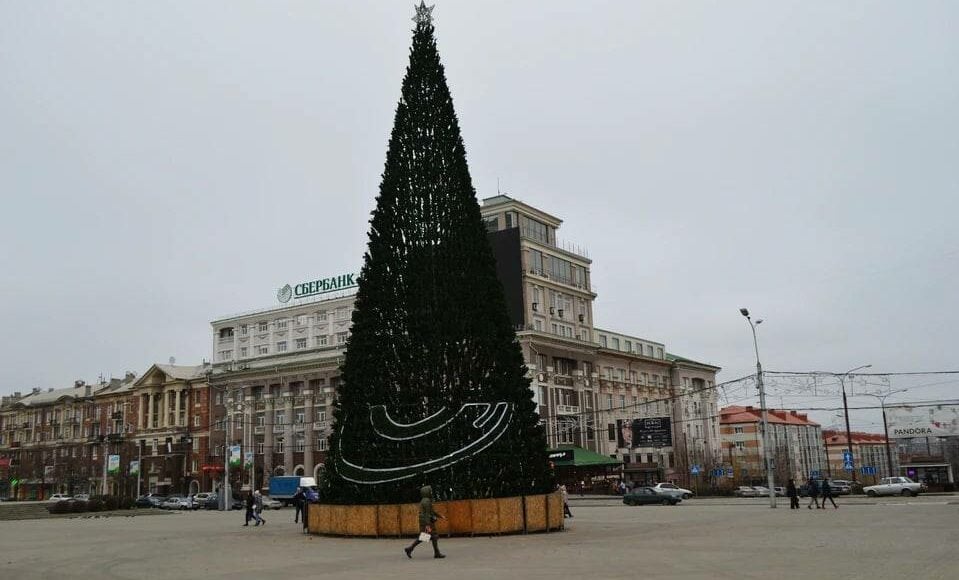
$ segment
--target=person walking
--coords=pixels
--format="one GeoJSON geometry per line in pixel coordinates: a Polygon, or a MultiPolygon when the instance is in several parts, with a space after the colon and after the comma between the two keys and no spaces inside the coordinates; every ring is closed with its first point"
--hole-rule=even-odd
{"type": "MultiPolygon", "coordinates": [[[[301,515],[303,514],[303,508],[305,500],[305,495],[304,491],[302,487],[297,487],[296,491],[292,498],[295,510],[294,523],[298,523],[301,515]]],[[[305,520],[305,514],[304,517],[304,522],[305,520]]]]}
{"type": "Polygon", "coordinates": [[[435,530],[435,523],[438,518],[444,517],[433,511],[432,502],[432,490],[430,486],[426,485],[420,489],[421,496],[419,518],[420,534],[409,547],[403,549],[408,558],[412,558],[412,552],[427,536],[432,545],[434,552],[434,558],[445,558],[446,556],[439,551],[438,544],[438,536],[435,530]]]}
{"type": "Polygon", "coordinates": [[[250,520],[254,519],[254,509],[255,501],[252,492],[248,492],[248,493],[244,501],[245,509],[245,521],[244,526],[248,526],[250,520]]]}
{"type": "Polygon", "coordinates": [[[812,504],[815,503],[817,509],[821,509],[818,500],[819,488],[818,484],[814,478],[810,477],[807,483],[807,487],[810,498],[810,502],[806,505],[808,509],[812,509],[812,504]]]}
{"type": "Polygon", "coordinates": [[[265,525],[266,521],[262,516],[263,506],[263,501],[261,492],[258,490],[253,491],[254,505],[254,517],[256,521],[254,527],[258,526],[262,524],[265,525]]]}
{"type": "Polygon", "coordinates": [[[559,486],[561,492],[564,510],[564,518],[568,517],[572,518],[573,516],[570,510],[568,502],[569,501],[568,492],[565,484],[559,486]]]}
{"type": "Polygon", "coordinates": [[[828,499],[833,505],[834,509],[838,509],[838,506],[834,500],[834,497],[828,478],[823,481],[821,490],[822,504],[822,509],[826,509],[826,500],[828,499]]]}
{"type": "Polygon", "coordinates": [[[793,479],[789,479],[787,484],[786,491],[787,496],[790,501],[790,509],[798,509],[800,508],[797,489],[795,483],[793,479]]]}

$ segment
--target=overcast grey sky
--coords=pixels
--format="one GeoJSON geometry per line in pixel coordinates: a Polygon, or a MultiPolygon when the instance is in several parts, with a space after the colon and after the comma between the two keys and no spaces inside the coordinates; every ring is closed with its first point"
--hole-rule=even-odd
{"type": "MultiPolygon", "coordinates": [[[[959,176],[959,4],[950,2],[456,1],[438,1],[433,17],[479,198],[494,195],[497,189],[565,219],[561,236],[590,249],[597,325],[665,342],[670,351],[723,366],[722,381],[753,372],[754,357],[748,328],[737,310],[746,305],[761,319],[760,350],[766,369],[841,371],[871,362],[874,371],[957,369],[959,176]]],[[[0,394],[143,370],[153,362],[198,363],[212,354],[209,321],[220,315],[272,305],[276,286],[358,269],[410,45],[412,1],[34,2],[0,1],[0,321],[0,394]]],[[[959,380],[945,379],[908,393],[899,399],[955,397],[959,380]]],[[[853,425],[875,430],[876,417],[860,411],[853,425]]],[[[785,405],[823,402],[810,396],[784,398],[785,405]]]]}

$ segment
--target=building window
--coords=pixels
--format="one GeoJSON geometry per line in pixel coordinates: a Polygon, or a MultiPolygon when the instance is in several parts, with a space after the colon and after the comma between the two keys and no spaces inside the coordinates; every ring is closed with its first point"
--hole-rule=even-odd
{"type": "Polygon", "coordinates": [[[305,412],[301,410],[302,411],[297,411],[295,415],[295,423],[300,424],[304,423],[305,419],[305,412]]]}
{"type": "Polygon", "coordinates": [[[631,352],[632,350],[632,345],[631,341],[627,340],[625,340],[624,344],[624,348],[625,352],[631,352]]]}
{"type": "Polygon", "coordinates": [[[614,424],[608,424],[608,440],[611,441],[615,441],[617,440],[616,431],[616,425],[614,424]]]}
{"type": "Polygon", "coordinates": [[[219,356],[219,360],[231,360],[233,357],[233,351],[231,350],[221,350],[223,351],[219,351],[218,356],[219,356]]]}
{"type": "Polygon", "coordinates": [[[606,408],[610,411],[613,407],[613,395],[611,394],[607,394],[606,397],[606,408]]]}
{"type": "Polygon", "coordinates": [[[626,405],[626,400],[625,395],[620,395],[619,397],[620,403],[620,407],[621,409],[625,409],[626,405]]]}
{"type": "Polygon", "coordinates": [[[268,322],[264,321],[260,321],[258,324],[258,332],[263,333],[267,332],[268,330],[268,322]]]}
{"type": "Polygon", "coordinates": [[[240,350],[240,358],[244,358],[248,356],[248,347],[241,347],[240,350]]]}
{"type": "Polygon", "coordinates": [[[280,329],[286,329],[288,325],[288,320],[286,319],[277,319],[275,322],[275,328],[280,329]]]}
{"type": "Polygon", "coordinates": [[[599,335],[599,339],[600,345],[604,348],[608,347],[607,346],[607,337],[604,335],[599,335]]]}
{"type": "Polygon", "coordinates": [[[325,436],[319,435],[316,442],[316,450],[321,451],[327,451],[327,439],[325,436]]]}
{"type": "Polygon", "coordinates": [[[294,322],[296,326],[302,326],[306,324],[307,318],[305,315],[296,315],[294,318],[294,322]]]}
{"type": "Polygon", "coordinates": [[[327,335],[323,335],[319,336],[314,336],[315,345],[319,347],[320,346],[327,346],[328,342],[328,338],[327,335]]]}
{"type": "Polygon", "coordinates": [[[284,425],[285,423],[285,412],[283,411],[276,411],[275,414],[275,419],[274,424],[277,425],[284,425]]]}
{"type": "Polygon", "coordinates": [[[287,342],[285,341],[280,341],[276,343],[276,348],[277,352],[285,352],[287,349],[287,342]]]}
{"type": "Polygon", "coordinates": [[[534,319],[534,329],[537,331],[542,331],[542,320],[538,319],[534,319]]]}
{"type": "Polygon", "coordinates": [[[662,359],[664,358],[663,353],[663,348],[661,347],[657,347],[656,350],[656,358],[662,359]]]}
{"type": "Polygon", "coordinates": [[[244,324],[243,324],[239,326],[240,334],[243,335],[247,335],[248,333],[248,325],[244,324]]]}
{"type": "Polygon", "coordinates": [[[349,309],[344,307],[336,309],[336,320],[338,321],[349,320],[349,309]]]}
{"type": "Polygon", "coordinates": [[[613,337],[611,340],[611,348],[614,350],[619,350],[620,348],[620,342],[619,338],[613,337]]]}
{"type": "Polygon", "coordinates": [[[275,441],[274,448],[274,452],[277,453],[284,453],[284,441],[281,439],[279,439],[275,441]]]}
{"type": "Polygon", "coordinates": [[[654,356],[653,355],[653,349],[652,345],[646,345],[646,355],[650,357],[654,356]]]}
{"type": "Polygon", "coordinates": [[[302,435],[298,435],[295,439],[294,451],[299,452],[303,452],[305,449],[305,440],[302,435]]]}
{"type": "Polygon", "coordinates": [[[630,371],[630,379],[629,377],[630,382],[634,384],[637,383],[637,371],[631,370],[630,371]]]}
{"type": "Polygon", "coordinates": [[[219,329],[219,339],[222,341],[227,340],[231,340],[234,336],[234,329],[231,327],[228,327],[219,329]]]}
{"type": "Polygon", "coordinates": [[[307,339],[305,338],[297,338],[295,341],[295,348],[298,349],[303,349],[307,347],[307,339]]]}
{"type": "Polygon", "coordinates": [[[256,442],[255,447],[255,453],[259,455],[263,455],[264,453],[264,446],[265,448],[264,442],[256,442]]]}
{"type": "Polygon", "coordinates": [[[337,345],[342,345],[346,344],[348,336],[347,332],[336,333],[336,339],[337,345]]]}
{"type": "Polygon", "coordinates": [[[589,331],[585,329],[584,328],[581,332],[581,340],[585,342],[590,342],[589,333],[589,331]]]}
{"type": "Polygon", "coordinates": [[[201,418],[200,415],[194,415],[194,427],[200,427],[201,422],[201,418]]]}
{"type": "Polygon", "coordinates": [[[745,448],[745,443],[742,441],[737,441],[735,445],[736,445],[737,452],[738,451],[743,451],[745,448]]]}
{"type": "Polygon", "coordinates": [[[265,355],[269,353],[268,346],[269,345],[259,345],[257,348],[257,353],[260,355],[265,355]]]}

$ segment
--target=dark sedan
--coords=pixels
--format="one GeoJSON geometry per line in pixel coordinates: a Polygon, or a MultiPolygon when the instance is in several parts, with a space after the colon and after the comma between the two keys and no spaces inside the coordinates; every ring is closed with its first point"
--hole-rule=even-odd
{"type": "Polygon", "coordinates": [[[623,503],[626,505],[642,505],[647,504],[670,505],[675,505],[682,501],[680,498],[670,495],[665,495],[657,492],[651,488],[647,487],[640,487],[623,496],[623,503]]]}

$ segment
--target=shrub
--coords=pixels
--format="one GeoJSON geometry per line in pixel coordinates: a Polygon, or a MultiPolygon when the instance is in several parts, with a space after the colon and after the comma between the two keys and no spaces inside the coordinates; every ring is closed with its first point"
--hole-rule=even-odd
{"type": "Polygon", "coordinates": [[[118,507],[122,510],[126,510],[134,508],[134,501],[132,497],[124,497],[120,498],[118,507]]]}
{"type": "Polygon", "coordinates": [[[113,496],[103,496],[102,500],[103,502],[103,508],[106,510],[116,510],[118,507],[118,501],[117,497],[113,496]]]}
{"type": "Polygon", "coordinates": [[[943,491],[946,492],[952,492],[956,491],[956,487],[954,483],[946,483],[945,485],[944,483],[943,491]]]}
{"type": "Polygon", "coordinates": [[[99,512],[103,510],[103,502],[99,499],[92,499],[87,502],[87,510],[90,512],[99,512]]]}

